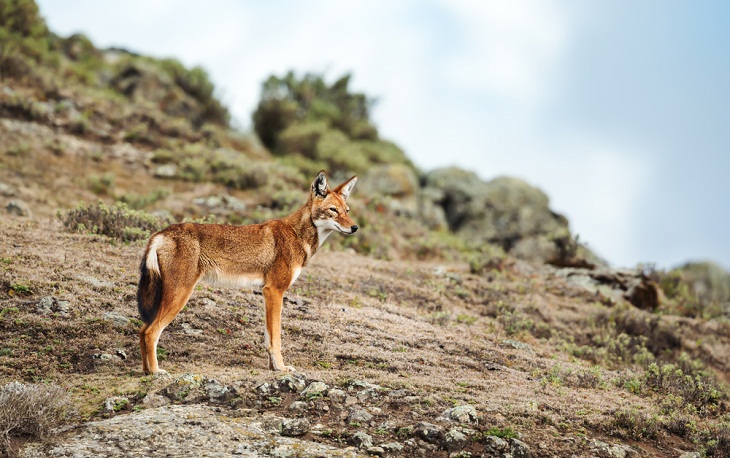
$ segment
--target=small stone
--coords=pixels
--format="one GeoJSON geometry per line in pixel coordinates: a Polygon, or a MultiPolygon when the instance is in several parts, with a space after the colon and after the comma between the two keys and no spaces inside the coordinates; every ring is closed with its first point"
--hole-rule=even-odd
{"type": "Polygon", "coordinates": [[[173,164],[165,164],[157,167],[154,172],[154,176],[158,178],[174,178],[177,174],[177,166],[173,164]]]}
{"type": "Polygon", "coordinates": [[[511,446],[510,450],[513,457],[516,458],[531,458],[532,456],[531,452],[528,445],[521,441],[516,439],[511,439],[511,446]]]}
{"type": "Polygon", "coordinates": [[[302,376],[299,376],[290,374],[286,374],[277,378],[276,382],[274,383],[274,387],[280,391],[284,392],[297,393],[301,392],[305,386],[305,381],[302,376]]]}
{"type": "Polygon", "coordinates": [[[23,217],[29,217],[33,215],[28,204],[21,200],[16,199],[10,201],[6,207],[8,213],[23,217]]]}
{"type": "Polygon", "coordinates": [[[437,425],[425,422],[421,422],[415,426],[415,433],[420,437],[426,441],[432,443],[437,441],[441,434],[441,430],[437,425]]]}
{"type": "Polygon", "coordinates": [[[142,403],[149,408],[155,408],[164,406],[170,404],[170,400],[168,398],[155,393],[149,393],[142,399],[142,403]]]}
{"type": "Polygon", "coordinates": [[[38,314],[45,315],[52,313],[52,309],[54,304],[54,298],[51,296],[42,296],[38,303],[37,302],[36,311],[38,314]]]}
{"type": "Polygon", "coordinates": [[[304,398],[309,400],[324,397],[327,392],[329,388],[325,383],[317,381],[312,383],[304,389],[301,394],[304,398]]]}
{"type": "Polygon", "coordinates": [[[406,389],[401,389],[397,390],[394,390],[390,392],[389,392],[387,396],[393,398],[403,398],[411,395],[410,391],[406,389]]]}
{"type": "Polygon", "coordinates": [[[373,416],[361,407],[355,406],[350,409],[348,415],[347,419],[348,423],[353,423],[357,422],[358,423],[367,422],[371,420],[373,416]]]}
{"type": "Polygon", "coordinates": [[[119,328],[123,328],[127,327],[130,323],[130,319],[122,314],[115,312],[105,312],[103,316],[103,320],[111,321],[114,327],[119,328]]]}
{"type": "Polygon", "coordinates": [[[383,456],[385,453],[385,449],[382,447],[378,446],[374,446],[372,447],[368,447],[367,449],[367,453],[371,455],[378,456],[383,456]]]}
{"type": "Polygon", "coordinates": [[[357,404],[358,400],[357,397],[353,396],[347,395],[344,401],[345,405],[348,406],[357,404]]]}
{"type": "Polygon", "coordinates": [[[448,451],[454,451],[462,449],[466,445],[467,441],[467,436],[460,431],[456,429],[451,429],[444,435],[443,444],[444,448],[448,451]]]}
{"type": "Polygon", "coordinates": [[[517,341],[509,339],[504,339],[506,340],[502,340],[502,344],[506,346],[508,346],[517,349],[525,350],[531,353],[533,352],[533,351],[530,345],[517,341]]]}
{"type": "Polygon", "coordinates": [[[261,395],[268,395],[272,393],[272,388],[270,384],[265,382],[254,389],[255,392],[261,395]]]}
{"type": "Polygon", "coordinates": [[[203,330],[194,328],[188,323],[181,323],[180,327],[182,328],[184,334],[189,335],[195,335],[193,336],[201,335],[203,334],[203,330]]]}
{"type": "Polygon", "coordinates": [[[61,300],[57,300],[54,308],[59,314],[63,316],[68,315],[70,306],[70,302],[69,301],[61,300]]]}
{"type": "Polygon", "coordinates": [[[288,408],[289,410],[298,411],[304,411],[308,409],[308,405],[306,402],[300,401],[295,401],[290,404],[288,408]]]}
{"type": "Polygon", "coordinates": [[[478,417],[476,409],[470,405],[463,405],[448,409],[441,414],[444,419],[460,422],[458,423],[475,423],[478,421],[478,417]]]}
{"type": "Polygon", "coordinates": [[[344,403],[347,395],[346,395],[345,391],[338,389],[330,389],[328,392],[328,396],[332,402],[334,402],[338,404],[340,404],[344,403]]]}
{"type": "Polygon", "coordinates": [[[350,443],[361,448],[367,448],[373,446],[372,437],[368,434],[359,430],[358,432],[354,433],[350,440],[350,443]]]}
{"type": "Polygon", "coordinates": [[[485,436],[482,440],[485,446],[487,452],[493,455],[501,455],[509,450],[509,444],[503,439],[499,437],[495,436],[485,436]]]}
{"type": "Polygon", "coordinates": [[[128,398],[124,397],[111,397],[104,400],[104,410],[108,412],[117,412],[125,408],[129,403],[128,398]]]}
{"type": "Polygon", "coordinates": [[[127,355],[125,351],[121,349],[117,349],[116,352],[116,356],[120,357],[122,360],[126,360],[127,359],[127,355]]]}
{"type": "Polygon", "coordinates": [[[230,400],[233,396],[233,394],[229,388],[214,380],[208,380],[205,386],[208,396],[210,402],[221,404],[221,403],[225,403],[230,400]]]}
{"type": "Polygon", "coordinates": [[[366,381],[354,380],[349,383],[348,389],[365,389],[382,390],[382,387],[378,385],[367,382],[366,381]]]}
{"type": "Polygon", "coordinates": [[[381,444],[381,447],[386,450],[384,451],[393,452],[399,452],[403,450],[403,445],[398,442],[390,442],[392,443],[381,444]]]}
{"type": "Polygon", "coordinates": [[[295,419],[285,419],[282,424],[281,433],[283,436],[294,437],[305,435],[309,431],[310,427],[309,421],[305,418],[297,418],[295,419]]]}
{"type": "Polygon", "coordinates": [[[18,191],[16,189],[9,185],[5,183],[0,182],[0,195],[1,195],[5,197],[14,197],[18,195],[18,191]]]}

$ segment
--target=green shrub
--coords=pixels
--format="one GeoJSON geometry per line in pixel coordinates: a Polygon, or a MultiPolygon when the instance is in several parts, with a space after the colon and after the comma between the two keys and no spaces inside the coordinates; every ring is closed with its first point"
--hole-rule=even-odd
{"type": "Polygon", "coordinates": [[[0,81],[7,76],[22,77],[32,72],[33,66],[46,58],[49,50],[49,33],[44,21],[40,15],[37,6],[33,0],[0,0],[0,81]]]}
{"type": "Polygon", "coordinates": [[[64,214],[59,213],[59,217],[69,231],[104,235],[124,241],[131,241],[148,238],[154,232],[161,229],[167,222],[142,211],[130,209],[127,205],[121,202],[111,206],[100,202],[88,206],[81,204],[76,208],[68,211],[64,214]]]}
{"type": "Polygon", "coordinates": [[[374,164],[399,163],[414,167],[401,149],[394,144],[379,139],[377,130],[370,120],[370,110],[374,102],[364,94],[351,91],[349,87],[350,75],[345,75],[330,85],[319,75],[307,74],[299,78],[291,72],[283,77],[272,76],[263,84],[261,100],[253,116],[254,128],[265,146],[279,156],[297,155],[325,164],[325,168],[332,172],[362,173],[374,164]]]}

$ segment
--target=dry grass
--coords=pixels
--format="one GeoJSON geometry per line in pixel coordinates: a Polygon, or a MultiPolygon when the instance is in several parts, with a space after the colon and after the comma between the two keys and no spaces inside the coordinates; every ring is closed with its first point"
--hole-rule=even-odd
{"type": "MultiPolygon", "coordinates": [[[[397,430],[419,421],[433,421],[443,410],[457,404],[473,404],[481,414],[479,429],[512,429],[539,451],[558,455],[583,451],[581,437],[615,436],[660,443],[669,435],[693,448],[690,441],[721,430],[715,420],[727,404],[721,397],[701,402],[717,406],[701,416],[695,411],[682,413],[696,424],[692,431],[680,431],[675,420],[643,424],[661,413],[657,401],[670,393],[681,395],[676,380],[648,383],[650,372],[634,367],[634,378],[611,362],[607,366],[575,360],[553,336],[536,337],[538,326],[587,315],[597,306],[555,289],[555,285],[538,277],[528,278],[511,268],[486,275],[472,275],[467,265],[378,261],[326,248],[315,257],[288,294],[284,312],[284,359],[311,377],[338,387],[355,378],[393,389],[405,388],[420,398],[416,404],[382,403],[392,428],[380,433],[397,438],[397,430]],[[529,343],[531,350],[517,349],[503,343],[504,338],[529,343]],[[642,388],[635,393],[625,381],[636,379],[642,388]],[[515,323],[530,319],[533,324],[515,331],[515,323]],[[578,442],[564,442],[561,437],[578,438],[578,442]],[[638,407],[638,415],[623,414],[638,407]]],[[[127,409],[134,409],[147,392],[162,388],[166,382],[142,376],[138,350],[135,293],[138,262],[144,248],[143,241],[119,246],[106,237],[66,233],[58,222],[24,224],[20,219],[1,223],[3,262],[0,266],[0,330],[6,338],[0,351],[0,381],[53,382],[69,390],[81,418],[98,417],[105,397],[123,395],[131,400],[127,409]],[[47,295],[70,302],[68,314],[38,315],[36,308],[39,298],[47,295]],[[106,312],[116,312],[132,319],[126,326],[116,326],[104,318],[106,312]],[[27,287],[11,293],[11,284],[27,287]]],[[[262,297],[255,292],[211,288],[201,284],[188,305],[161,336],[161,366],[174,374],[196,372],[222,381],[252,387],[271,379],[263,346],[262,297]],[[188,329],[199,330],[199,336],[186,333],[188,329]]],[[[322,418],[343,435],[349,430],[338,418],[322,418]]],[[[590,328],[572,329],[572,335],[590,332],[590,328]]],[[[279,405],[267,409],[284,409],[286,400],[279,405]]]]}
{"type": "Polygon", "coordinates": [[[37,384],[23,384],[16,381],[0,386],[0,452],[13,453],[9,443],[12,436],[31,436],[35,438],[43,438],[66,420],[71,410],[71,405],[66,391],[57,385],[37,384]]]}

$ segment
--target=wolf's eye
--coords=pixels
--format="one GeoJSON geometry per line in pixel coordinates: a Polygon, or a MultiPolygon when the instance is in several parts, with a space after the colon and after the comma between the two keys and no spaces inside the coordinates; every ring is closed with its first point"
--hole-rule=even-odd
{"type": "Polygon", "coordinates": [[[348,207],[346,210],[347,215],[348,214],[349,214],[350,209],[348,207]]]}
{"type": "Polygon", "coordinates": [[[337,207],[330,207],[329,210],[334,211],[332,212],[338,213],[337,209],[335,208],[337,207]]]}

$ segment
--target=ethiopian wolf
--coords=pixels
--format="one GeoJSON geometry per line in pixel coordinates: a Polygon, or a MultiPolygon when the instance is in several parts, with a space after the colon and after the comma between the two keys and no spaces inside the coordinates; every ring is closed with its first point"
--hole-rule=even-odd
{"type": "Polygon", "coordinates": [[[156,353],[158,341],[161,333],[187,303],[197,283],[201,280],[232,287],[262,287],[265,301],[265,344],[269,358],[269,369],[281,371],[294,371],[294,367],[285,365],[281,353],[281,315],[283,295],[297,278],[303,268],[333,230],[348,235],[357,231],[358,227],[350,217],[346,201],[358,177],[352,177],[331,191],[325,171],[320,171],[312,184],[308,201],[300,208],[288,216],[263,223],[242,226],[186,223],[172,225],[151,236],[140,266],[141,276],[138,288],[138,309],[144,324],[139,332],[143,372],[148,373],[166,372],[159,368],[156,353]]]}

